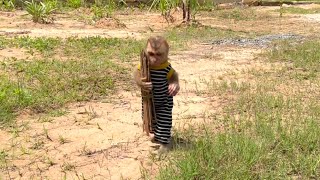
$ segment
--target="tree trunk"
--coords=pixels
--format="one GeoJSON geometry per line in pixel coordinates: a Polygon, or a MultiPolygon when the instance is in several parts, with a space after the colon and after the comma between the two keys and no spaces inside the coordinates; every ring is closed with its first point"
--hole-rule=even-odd
{"type": "Polygon", "coordinates": [[[190,22],[190,4],[189,0],[183,0],[183,5],[182,3],[183,8],[182,6],[183,12],[183,21],[186,22],[190,22]]]}

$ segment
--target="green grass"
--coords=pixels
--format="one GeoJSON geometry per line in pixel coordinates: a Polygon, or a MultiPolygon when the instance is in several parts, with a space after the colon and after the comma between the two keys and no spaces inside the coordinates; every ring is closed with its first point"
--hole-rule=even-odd
{"type": "MultiPolygon", "coordinates": [[[[275,132],[273,126],[260,124],[249,130],[258,132],[256,136],[250,136],[240,132],[232,131],[215,135],[208,134],[204,137],[200,138],[193,142],[192,147],[189,151],[183,153],[175,156],[174,160],[165,168],[161,170],[158,179],[168,179],[168,177],[175,179],[281,179],[299,177],[305,179],[312,178],[319,179],[319,160],[320,162],[319,150],[320,146],[319,137],[320,130],[319,125],[314,119],[312,119],[301,129],[296,129],[291,132],[287,132],[279,130],[275,132]]],[[[279,128],[285,129],[285,127],[277,127],[279,128]]]]}
{"type": "Polygon", "coordinates": [[[307,41],[298,45],[289,41],[284,41],[279,43],[272,49],[268,52],[270,62],[280,61],[288,63],[291,63],[295,69],[295,71],[293,74],[303,79],[308,79],[313,78],[319,74],[320,62],[320,53],[318,49],[320,48],[320,40],[314,40],[310,41],[307,41]]]}
{"type": "Polygon", "coordinates": [[[38,52],[44,56],[48,57],[54,55],[56,49],[58,49],[62,44],[62,39],[58,38],[32,38],[28,36],[23,36],[19,37],[15,37],[11,39],[3,37],[0,37],[0,48],[11,48],[9,47],[22,48],[27,49],[29,54],[33,55],[36,52],[38,52]]]}
{"type": "Polygon", "coordinates": [[[0,37],[0,48],[2,49],[8,46],[8,45],[10,41],[7,39],[3,37],[0,37]]]}
{"type": "Polygon", "coordinates": [[[1,148],[0,153],[0,169],[4,169],[6,166],[6,160],[8,155],[5,150],[2,150],[1,148]]]}
{"type": "Polygon", "coordinates": [[[26,109],[39,113],[50,113],[60,108],[69,103],[79,101],[87,101],[103,97],[107,97],[115,88],[115,82],[120,83],[119,86],[124,86],[130,77],[129,65],[122,66],[126,63],[137,63],[139,51],[143,44],[142,42],[129,39],[125,40],[117,39],[110,39],[97,37],[77,38],[72,37],[65,40],[57,38],[38,38],[23,37],[11,39],[0,38],[0,45],[2,48],[15,47],[28,49],[29,54],[37,53],[41,56],[30,60],[20,59],[8,59],[1,64],[0,69],[0,101],[2,105],[0,108],[0,125],[9,124],[21,110],[26,109]]]}
{"type": "Polygon", "coordinates": [[[0,93],[0,104],[1,102],[0,112],[1,122],[4,122],[13,118],[14,118],[13,111],[20,105],[16,104],[16,103],[20,97],[21,92],[19,86],[16,84],[12,84],[12,82],[7,78],[9,77],[1,76],[0,77],[1,81],[0,82],[0,88],[1,86],[0,93]]]}
{"type": "Polygon", "coordinates": [[[67,103],[77,101],[84,101],[96,98],[102,95],[108,95],[110,90],[114,89],[114,78],[112,78],[112,74],[118,73],[121,69],[111,62],[97,59],[93,59],[91,60],[84,60],[80,61],[72,60],[64,62],[58,61],[41,60],[27,61],[19,61],[10,65],[14,71],[19,72],[17,78],[19,79],[4,79],[7,81],[2,81],[1,88],[1,99],[2,103],[7,105],[1,108],[6,108],[0,113],[8,114],[8,116],[1,116],[1,122],[5,122],[12,117],[12,112],[26,108],[28,108],[36,112],[43,112],[60,107],[67,103]]]}
{"type": "Polygon", "coordinates": [[[74,8],[78,8],[82,6],[84,4],[82,0],[67,0],[66,4],[67,2],[67,6],[74,8]]]}
{"type": "Polygon", "coordinates": [[[11,41],[11,45],[16,47],[19,48],[23,48],[28,49],[31,54],[36,50],[37,51],[46,56],[50,56],[53,55],[53,51],[60,45],[61,45],[61,39],[55,38],[34,38],[34,39],[27,36],[23,37],[15,37],[13,41],[11,41]]]}
{"type": "MultiPolygon", "coordinates": [[[[273,62],[285,62],[290,63],[281,70],[275,70],[268,72],[261,71],[253,73],[255,77],[250,83],[220,82],[208,82],[208,91],[202,93],[207,96],[219,96],[226,99],[232,94],[233,100],[228,102],[222,113],[210,115],[212,124],[207,124],[199,130],[191,130],[186,136],[191,142],[188,148],[178,146],[165,166],[161,168],[157,179],[277,179],[320,179],[320,106],[319,102],[320,94],[320,86],[317,68],[318,54],[316,50],[319,46],[318,41],[308,41],[302,44],[296,44],[285,42],[268,54],[269,59],[273,62]],[[299,71],[299,67],[308,73],[312,72],[316,74],[313,81],[302,79],[294,75],[299,71]],[[223,129],[218,131],[213,128],[222,125],[223,129]],[[287,66],[296,68],[287,71],[287,66]]],[[[183,132],[180,133],[183,138],[183,132]]]]}

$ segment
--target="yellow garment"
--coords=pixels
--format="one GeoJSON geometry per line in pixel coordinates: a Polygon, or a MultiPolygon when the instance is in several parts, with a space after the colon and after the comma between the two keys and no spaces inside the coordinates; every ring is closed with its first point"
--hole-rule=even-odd
{"type": "MultiPolygon", "coordinates": [[[[158,70],[167,68],[170,64],[171,65],[167,60],[166,62],[161,64],[158,66],[152,66],[151,65],[150,70],[158,70]]],[[[167,75],[167,79],[170,79],[175,71],[171,66],[170,70],[167,75]]],[[[141,68],[141,64],[139,62],[137,69],[138,67],[139,72],[141,68]]]]}

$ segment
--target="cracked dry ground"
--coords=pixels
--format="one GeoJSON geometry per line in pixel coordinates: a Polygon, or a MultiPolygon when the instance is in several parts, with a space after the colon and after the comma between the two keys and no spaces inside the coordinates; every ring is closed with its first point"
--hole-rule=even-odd
{"type": "MultiPolygon", "coordinates": [[[[141,103],[138,88],[131,91],[120,91],[108,99],[80,104],[74,104],[69,107],[66,115],[49,119],[24,116],[19,118],[19,123],[24,130],[17,137],[1,132],[1,141],[6,143],[7,147],[12,146],[10,151],[17,157],[8,167],[7,171],[2,172],[2,176],[6,177],[27,179],[34,178],[62,179],[65,175],[68,179],[75,179],[83,177],[91,179],[139,179],[141,175],[141,170],[145,169],[155,175],[158,168],[157,164],[150,157],[150,153],[153,149],[154,144],[149,141],[147,136],[142,132],[141,109],[141,103]],[[22,152],[22,148],[31,149],[30,152],[22,152]]],[[[252,49],[226,48],[198,45],[194,45],[190,51],[174,52],[171,57],[173,65],[180,74],[181,82],[181,91],[174,101],[174,125],[175,129],[184,128],[190,124],[194,125],[203,123],[205,119],[205,114],[219,111],[222,100],[216,97],[206,97],[198,93],[202,89],[206,88],[204,81],[212,79],[223,79],[224,75],[230,72],[242,72],[251,67],[260,66],[259,62],[253,61],[255,53],[260,51],[252,49]]]]}

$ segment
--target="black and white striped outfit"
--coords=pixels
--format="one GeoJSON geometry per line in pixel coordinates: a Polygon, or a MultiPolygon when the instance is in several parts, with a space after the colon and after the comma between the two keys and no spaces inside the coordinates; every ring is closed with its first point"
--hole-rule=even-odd
{"type": "MultiPolygon", "coordinates": [[[[162,64],[157,67],[150,67],[150,75],[153,88],[152,90],[154,103],[155,113],[156,119],[156,123],[152,125],[153,129],[154,135],[155,140],[161,143],[166,144],[170,142],[171,135],[172,121],[173,98],[173,97],[168,95],[168,79],[170,79],[174,71],[174,70],[171,66],[171,64],[167,62],[168,63],[162,64]]],[[[142,117],[143,115],[143,102],[142,104],[142,117]]],[[[140,69],[140,65],[138,68],[140,69]]]]}

